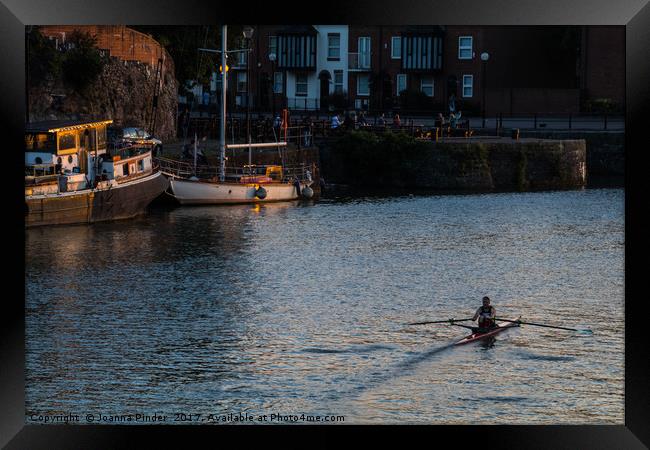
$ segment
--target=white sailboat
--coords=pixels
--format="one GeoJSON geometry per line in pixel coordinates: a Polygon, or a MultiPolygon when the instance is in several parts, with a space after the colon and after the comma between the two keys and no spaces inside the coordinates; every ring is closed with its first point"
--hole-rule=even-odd
{"type": "MultiPolygon", "coordinates": [[[[302,197],[309,198],[313,196],[311,172],[304,166],[289,168],[283,165],[252,165],[251,160],[252,148],[286,147],[287,142],[257,143],[250,143],[226,145],[226,100],[227,78],[224,74],[221,78],[222,86],[221,95],[220,148],[220,164],[215,177],[198,177],[196,171],[196,160],[193,168],[187,164],[176,164],[172,166],[169,160],[161,162],[161,169],[169,178],[172,194],[180,204],[226,204],[283,201],[295,200],[302,197]],[[249,148],[249,164],[241,168],[226,168],[226,149],[241,149],[249,148]]],[[[226,56],[227,26],[223,25],[222,32],[221,67],[226,69],[226,56]]]]}

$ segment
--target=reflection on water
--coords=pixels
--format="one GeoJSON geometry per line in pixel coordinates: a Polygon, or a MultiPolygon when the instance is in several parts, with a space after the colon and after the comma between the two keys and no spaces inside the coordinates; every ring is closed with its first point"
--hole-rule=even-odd
{"type": "Polygon", "coordinates": [[[26,277],[27,413],[80,414],[93,410],[112,415],[137,412],[224,414],[345,414],[347,423],[623,423],[623,263],[624,233],[622,189],[540,193],[369,198],[222,207],[194,207],[153,210],[146,218],[100,225],[26,229],[26,277]],[[504,332],[488,345],[450,346],[468,331],[445,325],[405,326],[409,322],[471,316],[485,293],[491,296],[499,315],[561,325],[593,328],[593,337],[529,326],[504,332]]]}

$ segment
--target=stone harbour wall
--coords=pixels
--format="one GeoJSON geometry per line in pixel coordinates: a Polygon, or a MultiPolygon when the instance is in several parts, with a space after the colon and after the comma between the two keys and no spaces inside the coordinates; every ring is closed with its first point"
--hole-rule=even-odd
{"type": "Polygon", "coordinates": [[[470,191],[575,189],[584,187],[587,181],[586,160],[586,146],[584,140],[559,140],[488,138],[467,139],[462,138],[436,142],[410,142],[403,151],[392,142],[390,151],[383,150],[383,145],[369,145],[365,151],[362,144],[345,141],[350,147],[333,142],[321,145],[322,176],[329,182],[361,187],[404,188],[418,188],[438,190],[470,191]],[[378,152],[373,156],[373,147],[378,152]]]}

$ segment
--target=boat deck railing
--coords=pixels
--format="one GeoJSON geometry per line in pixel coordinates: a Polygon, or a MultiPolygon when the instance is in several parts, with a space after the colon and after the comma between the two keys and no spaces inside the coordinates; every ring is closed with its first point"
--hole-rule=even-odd
{"type": "MultiPolygon", "coordinates": [[[[194,167],[193,163],[162,157],[155,157],[154,161],[165,175],[177,178],[185,178],[196,177],[200,179],[213,179],[219,176],[219,166],[199,165],[194,167]]],[[[313,174],[314,169],[312,164],[303,163],[294,165],[282,165],[282,182],[291,182],[296,180],[303,181],[310,180],[313,174]]],[[[263,170],[270,165],[252,165],[254,166],[232,167],[226,167],[225,179],[231,181],[239,180],[242,176],[251,175],[263,175],[258,171],[263,170]]]]}

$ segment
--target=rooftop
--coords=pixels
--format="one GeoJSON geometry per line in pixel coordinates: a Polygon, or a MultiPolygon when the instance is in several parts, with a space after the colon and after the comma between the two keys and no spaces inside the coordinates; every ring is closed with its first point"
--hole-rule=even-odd
{"type": "Polygon", "coordinates": [[[29,133],[40,133],[75,130],[99,127],[99,126],[111,124],[112,120],[87,121],[77,120],[53,120],[51,121],[32,122],[25,125],[25,131],[29,133]]]}

